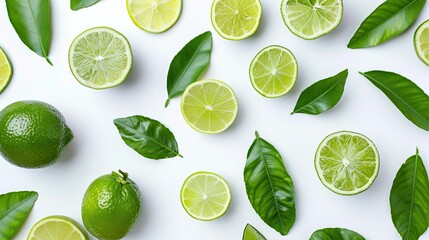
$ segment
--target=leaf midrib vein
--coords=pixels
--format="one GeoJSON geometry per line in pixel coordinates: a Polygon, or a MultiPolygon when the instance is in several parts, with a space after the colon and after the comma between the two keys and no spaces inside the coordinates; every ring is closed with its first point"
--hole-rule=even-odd
{"type": "Polygon", "coordinates": [[[0,219],[0,222],[7,216],[28,202],[30,202],[35,196],[36,195],[31,195],[33,196],[28,197],[25,199],[19,202],[18,202],[17,206],[10,209],[4,214],[3,215],[0,219]],[[20,203],[22,204],[19,204],[20,203]]]}
{"type": "Polygon", "coordinates": [[[47,55],[43,45],[42,40],[41,38],[39,29],[36,23],[36,19],[34,15],[34,11],[32,5],[31,6],[30,0],[27,0],[27,2],[29,6],[31,14],[36,31],[39,42],[42,52],[43,56],[46,57],[47,57],[47,55]]]}
{"type": "Polygon", "coordinates": [[[407,231],[406,239],[409,239],[410,232],[411,226],[411,224],[413,220],[412,216],[414,208],[414,200],[415,192],[416,178],[417,170],[418,158],[418,154],[416,154],[415,157],[415,165],[414,169],[413,180],[411,196],[410,212],[409,216],[409,220],[408,224],[407,231]]]}

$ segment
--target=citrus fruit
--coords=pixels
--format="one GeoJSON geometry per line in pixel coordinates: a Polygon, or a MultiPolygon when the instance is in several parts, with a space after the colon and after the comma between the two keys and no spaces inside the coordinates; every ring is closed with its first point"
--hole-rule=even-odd
{"type": "Polygon", "coordinates": [[[182,0],[127,0],[127,5],[128,13],[134,24],[143,30],[147,32],[156,33],[160,33],[165,31],[172,27],[177,21],[180,16],[182,8],[182,0]]]}
{"type": "Polygon", "coordinates": [[[266,240],[266,238],[256,229],[251,225],[249,224],[247,224],[243,233],[243,235],[242,240],[266,240]]]}
{"type": "Polygon", "coordinates": [[[376,147],[371,140],[362,134],[346,131],[341,131],[327,136],[320,144],[317,150],[315,158],[315,167],[319,178],[324,185],[333,192],[343,195],[353,195],[364,191],[371,186],[378,174],[379,168],[379,155],[376,147]]]}
{"type": "Polygon", "coordinates": [[[299,37],[309,40],[315,39],[332,31],[339,25],[342,19],[343,11],[343,4],[342,0],[325,0],[321,1],[317,0],[283,0],[281,4],[281,12],[284,22],[291,32],[299,37]]]}
{"type": "Polygon", "coordinates": [[[229,186],[225,180],[217,174],[208,172],[196,172],[188,177],[183,184],[180,195],[180,198],[182,205],[187,213],[192,217],[198,220],[208,221],[216,219],[225,214],[231,202],[231,194],[229,186]]]}
{"type": "Polygon", "coordinates": [[[298,73],[298,67],[297,62],[293,54],[286,48],[279,46],[269,46],[259,52],[252,61],[249,70],[250,79],[254,89],[264,97],[273,98],[282,96],[290,91],[294,86],[298,73]]]}
{"type": "Polygon", "coordinates": [[[137,186],[132,180],[128,178],[128,174],[119,170],[119,173],[113,172],[111,174],[103,175],[92,182],[85,193],[82,204],[81,212],[84,225],[90,233],[99,239],[120,239],[125,236],[128,232],[135,224],[139,216],[142,203],[141,194],[137,186]]]}
{"type": "Polygon", "coordinates": [[[73,133],[66,124],[64,117],[56,108],[46,103],[39,101],[20,101],[11,104],[4,108],[0,113],[0,154],[11,163],[18,166],[26,168],[35,168],[44,167],[52,164],[58,159],[64,148],[73,138],[73,133]]]}
{"type": "Polygon", "coordinates": [[[216,80],[202,80],[189,85],[182,96],[181,103],[181,109],[183,117],[190,126],[198,132],[210,134],[219,133],[226,130],[234,121],[236,117],[238,109],[238,103],[235,95],[233,91],[226,83],[216,80]]]}
{"type": "Polygon", "coordinates": [[[415,33],[414,38],[414,44],[417,54],[422,61],[427,65],[429,65],[429,20],[427,20],[418,27],[415,33]]]}
{"type": "Polygon", "coordinates": [[[105,27],[97,27],[86,30],[75,38],[70,47],[69,52],[69,65],[72,73],[78,82],[85,86],[95,89],[102,89],[114,87],[124,82],[132,66],[133,61],[131,48],[127,39],[120,33],[113,29],[105,27]]]}
{"type": "Polygon", "coordinates": [[[87,240],[88,238],[86,234],[78,224],[74,220],[64,216],[49,216],[37,222],[31,229],[28,235],[27,240],[87,240]]]}
{"type": "Polygon", "coordinates": [[[3,50],[4,49],[0,48],[0,93],[6,88],[9,83],[12,76],[13,72],[12,66],[6,54],[3,50]]]}
{"type": "Polygon", "coordinates": [[[259,0],[214,0],[211,9],[211,21],[214,28],[218,33],[222,37],[229,40],[242,40],[254,34],[258,30],[262,15],[262,6],[259,0]]]}

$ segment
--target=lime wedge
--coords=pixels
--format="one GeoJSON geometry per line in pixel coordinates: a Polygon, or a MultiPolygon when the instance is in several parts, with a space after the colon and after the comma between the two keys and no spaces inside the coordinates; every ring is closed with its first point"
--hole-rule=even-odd
{"type": "Polygon", "coordinates": [[[225,131],[234,121],[236,117],[238,109],[238,103],[235,95],[233,91],[226,83],[216,80],[202,80],[189,85],[182,96],[181,103],[181,108],[182,114],[187,123],[195,130],[202,133],[213,134],[225,131]]]}
{"type": "Polygon", "coordinates": [[[216,174],[208,172],[196,172],[186,179],[181,189],[180,198],[182,204],[187,213],[192,217],[198,220],[208,221],[216,219],[225,214],[231,202],[231,194],[229,186],[223,178],[216,174]]]}
{"type": "Polygon", "coordinates": [[[4,49],[0,48],[0,93],[6,88],[9,83],[12,76],[13,72],[12,66],[6,54],[3,50],[4,49]]]}
{"type": "Polygon", "coordinates": [[[38,222],[32,227],[28,236],[26,240],[66,240],[64,239],[71,240],[87,240],[88,238],[75,221],[67,217],[61,216],[51,216],[43,219],[38,222]]]}
{"type": "Polygon", "coordinates": [[[70,47],[69,52],[69,63],[71,71],[78,82],[85,86],[95,89],[102,89],[114,87],[122,83],[126,78],[132,66],[132,54],[130,45],[127,39],[121,34],[115,30],[105,27],[96,27],[85,31],[75,38],[70,47]]]}
{"type": "Polygon", "coordinates": [[[221,37],[230,40],[242,40],[254,34],[257,30],[259,26],[262,15],[262,6],[259,0],[214,0],[211,9],[211,17],[212,25],[221,37]]]}
{"type": "Polygon", "coordinates": [[[249,224],[247,224],[243,233],[243,235],[242,240],[266,240],[266,238],[256,229],[251,225],[249,224]]]}
{"type": "Polygon", "coordinates": [[[429,20],[427,20],[418,27],[415,33],[414,38],[414,44],[416,52],[419,57],[425,64],[429,66],[429,20]]]}
{"type": "Polygon", "coordinates": [[[280,46],[269,46],[259,52],[252,61],[249,70],[250,79],[254,89],[264,97],[273,98],[282,96],[290,91],[293,87],[297,78],[298,70],[297,62],[293,54],[287,49],[280,46]]]}
{"type": "Polygon", "coordinates": [[[345,131],[341,131],[327,136],[320,144],[317,150],[315,158],[315,167],[319,178],[326,187],[337,194],[346,195],[353,195],[364,191],[371,186],[378,174],[379,168],[379,155],[376,147],[371,140],[362,134],[345,131]]]}
{"type": "Polygon", "coordinates": [[[182,0],[127,0],[127,5],[128,13],[134,24],[143,30],[147,32],[156,33],[160,33],[165,31],[172,27],[177,21],[180,16],[182,8],[182,0]]]}
{"type": "Polygon", "coordinates": [[[343,11],[343,4],[342,0],[289,0],[283,0],[281,4],[281,14],[286,25],[292,33],[304,39],[310,40],[315,39],[332,31],[339,25],[342,19],[343,11]]]}

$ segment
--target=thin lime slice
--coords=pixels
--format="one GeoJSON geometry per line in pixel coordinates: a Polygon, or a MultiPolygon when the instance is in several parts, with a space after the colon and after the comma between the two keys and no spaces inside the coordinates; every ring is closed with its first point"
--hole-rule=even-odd
{"type": "Polygon", "coordinates": [[[143,30],[147,32],[156,33],[160,33],[165,31],[172,27],[176,23],[179,18],[181,14],[182,6],[182,0],[127,0],[127,5],[128,13],[134,24],[143,30]]]}
{"type": "Polygon", "coordinates": [[[425,64],[429,66],[429,20],[427,20],[418,27],[415,33],[414,38],[414,44],[416,52],[419,57],[425,64]]]}
{"type": "Polygon", "coordinates": [[[337,194],[346,195],[353,195],[364,191],[370,187],[378,175],[379,167],[379,155],[376,147],[371,140],[362,134],[345,131],[341,131],[327,136],[320,144],[317,150],[315,158],[315,167],[319,178],[326,187],[337,194]]]}
{"type": "Polygon", "coordinates": [[[9,83],[12,76],[13,72],[12,66],[6,54],[3,50],[4,49],[0,48],[0,93],[6,88],[9,83]]]}
{"type": "Polygon", "coordinates": [[[233,91],[226,83],[216,80],[202,80],[189,85],[182,96],[181,103],[181,109],[183,117],[190,126],[197,131],[202,133],[213,134],[225,131],[234,121],[236,117],[238,109],[238,103],[235,95],[233,91]]]}
{"type": "Polygon", "coordinates": [[[293,54],[286,48],[279,46],[269,46],[259,52],[252,61],[249,70],[250,79],[254,89],[264,97],[273,98],[280,97],[287,93],[293,88],[298,74],[298,64],[293,54]]]}
{"type": "Polygon", "coordinates": [[[95,89],[102,89],[114,87],[124,82],[132,66],[132,54],[130,45],[127,39],[120,33],[110,28],[104,27],[96,27],[85,31],[75,38],[70,47],[69,52],[69,63],[71,71],[78,82],[85,86],[95,89]]]}
{"type": "Polygon", "coordinates": [[[87,240],[88,238],[75,221],[67,217],[61,216],[51,216],[43,219],[38,222],[32,227],[28,236],[26,240],[66,240],[64,239],[71,240],[87,240]]]}
{"type": "Polygon", "coordinates": [[[208,221],[216,219],[225,214],[231,202],[231,194],[229,186],[225,180],[217,174],[208,172],[196,172],[186,179],[181,189],[180,198],[182,204],[187,213],[192,217],[198,220],[208,221]]]}
{"type": "Polygon", "coordinates": [[[257,30],[259,26],[262,15],[262,6],[259,0],[214,0],[211,9],[211,19],[214,29],[224,38],[230,40],[242,40],[254,34],[257,30]]]}
{"type": "Polygon", "coordinates": [[[343,11],[343,4],[342,0],[315,0],[311,1],[307,0],[283,0],[281,4],[281,14],[286,25],[292,33],[304,39],[310,40],[315,39],[332,31],[339,25],[342,19],[343,11]]]}

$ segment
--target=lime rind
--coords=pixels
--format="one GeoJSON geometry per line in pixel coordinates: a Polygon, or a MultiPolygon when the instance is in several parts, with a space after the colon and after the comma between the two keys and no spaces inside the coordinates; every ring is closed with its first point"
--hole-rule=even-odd
{"type": "Polygon", "coordinates": [[[429,66],[429,20],[427,20],[421,24],[417,29],[415,32],[414,37],[414,44],[415,50],[418,56],[425,64],[429,66]]]}
{"type": "Polygon", "coordinates": [[[2,58],[4,59],[4,63],[3,63],[0,61],[0,77],[4,77],[1,74],[2,74],[4,70],[6,73],[5,78],[1,78],[0,81],[0,93],[4,91],[10,82],[11,79],[13,74],[13,68],[9,59],[7,55],[4,50],[0,47],[0,58],[2,58]]]}
{"type": "MultiPolygon", "coordinates": [[[[29,233],[27,237],[27,240],[33,240],[40,239],[39,236],[35,237],[35,231],[40,227],[49,222],[63,223],[67,224],[66,227],[70,227],[77,234],[73,234],[73,236],[78,236],[83,240],[87,240],[88,238],[87,234],[82,229],[82,228],[77,222],[70,218],[63,216],[50,216],[44,218],[40,220],[35,224],[34,224],[29,233]]],[[[72,236],[68,236],[70,237],[66,239],[75,240],[79,239],[77,238],[69,238],[72,236]]],[[[56,236],[51,236],[49,233],[49,237],[54,237],[56,236]]],[[[62,231],[65,229],[61,229],[62,231]]]]}

